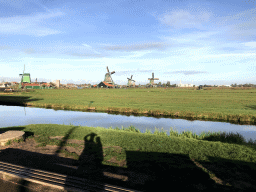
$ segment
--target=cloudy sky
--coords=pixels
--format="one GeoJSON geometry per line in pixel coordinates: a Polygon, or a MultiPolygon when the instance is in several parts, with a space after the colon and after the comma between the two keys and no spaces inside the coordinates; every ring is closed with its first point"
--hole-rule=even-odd
{"type": "Polygon", "coordinates": [[[63,83],[98,83],[104,80],[107,65],[110,71],[115,71],[112,77],[116,84],[127,84],[127,78],[132,75],[137,84],[146,84],[154,71],[154,77],[164,84],[168,81],[172,84],[181,82],[199,85],[199,84],[224,85],[235,83],[256,83],[256,0],[250,0],[150,0],[23,0],[0,0],[0,81],[20,81],[19,74],[23,72],[25,63],[25,72],[30,73],[32,80],[45,81],[50,82],[58,79],[63,83]]]}

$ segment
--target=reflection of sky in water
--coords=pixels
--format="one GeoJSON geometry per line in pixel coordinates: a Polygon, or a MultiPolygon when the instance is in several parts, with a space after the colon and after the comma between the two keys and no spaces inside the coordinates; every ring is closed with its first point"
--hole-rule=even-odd
{"type": "Polygon", "coordinates": [[[139,117],[131,116],[118,115],[103,113],[88,112],[72,111],[67,111],[48,109],[24,107],[10,106],[0,106],[0,127],[5,127],[25,125],[34,124],[54,124],[77,125],[93,127],[102,127],[107,128],[111,126],[114,128],[117,127],[122,128],[122,126],[125,128],[131,125],[135,126],[139,130],[144,133],[148,128],[152,133],[155,131],[155,127],[161,131],[161,128],[163,128],[169,136],[170,128],[171,126],[175,132],[176,130],[180,133],[184,131],[191,131],[194,133],[199,134],[204,131],[219,132],[217,131],[226,132],[231,132],[235,133],[237,132],[244,136],[246,140],[247,139],[252,138],[254,141],[256,138],[256,125],[240,125],[232,124],[225,122],[198,121],[191,121],[180,119],[160,118],[137,116],[139,117]]]}

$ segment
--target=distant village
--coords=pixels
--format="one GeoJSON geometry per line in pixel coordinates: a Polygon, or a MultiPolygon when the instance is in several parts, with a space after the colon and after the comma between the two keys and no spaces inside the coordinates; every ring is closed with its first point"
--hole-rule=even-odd
{"type": "Polygon", "coordinates": [[[37,82],[37,78],[35,82],[31,82],[31,80],[30,73],[24,73],[25,69],[25,64],[24,66],[24,70],[22,74],[20,74],[21,81],[19,83],[17,82],[1,82],[0,85],[0,91],[11,91],[19,89],[43,89],[68,88],[66,89],[73,88],[77,89],[90,88],[125,88],[134,87],[132,88],[140,87],[144,88],[143,87],[147,88],[152,87],[197,87],[202,90],[202,87],[256,87],[256,85],[252,84],[247,84],[241,85],[243,84],[236,85],[238,84],[224,85],[202,85],[196,86],[193,84],[182,84],[180,79],[180,84],[172,84],[172,86],[168,80],[166,84],[164,83],[162,84],[161,82],[155,83],[156,80],[159,80],[159,78],[154,78],[154,73],[152,73],[152,77],[148,78],[149,82],[148,84],[144,85],[136,85],[135,83],[136,81],[132,79],[133,75],[131,75],[130,79],[128,76],[127,79],[127,85],[119,85],[115,84],[111,76],[111,75],[115,73],[115,71],[109,72],[108,66],[107,68],[107,72],[105,76],[104,80],[97,84],[91,85],[93,84],[75,84],[73,83],[61,84],[59,79],[52,82],[46,83],[48,82],[37,82]]]}

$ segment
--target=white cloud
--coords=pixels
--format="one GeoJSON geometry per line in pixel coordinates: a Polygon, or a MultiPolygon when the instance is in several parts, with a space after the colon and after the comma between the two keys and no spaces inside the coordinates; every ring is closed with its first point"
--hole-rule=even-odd
{"type": "Polygon", "coordinates": [[[160,50],[166,48],[168,45],[162,42],[147,42],[145,43],[134,44],[126,45],[117,45],[105,46],[102,48],[106,50],[117,51],[124,51],[131,52],[143,50],[149,50],[156,49],[160,50]]]}
{"type": "Polygon", "coordinates": [[[65,14],[59,11],[52,11],[54,12],[46,13],[42,13],[32,14],[28,16],[23,16],[5,17],[1,17],[0,20],[0,34],[19,34],[26,35],[43,36],[61,33],[59,31],[42,26],[45,25],[45,20],[57,17],[63,16],[65,14]]]}
{"type": "Polygon", "coordinates": [[[256,31],[256,22],[255,17],[256,13],[256,9],[254,8],[255,9],[250,9],[231,16],[220,17],[215,19],[212,23],[215,28],[218,28],[224,32],[227,36],[227,38],[235,40],[245,40],[254,39],[256,31]]]}
{"type": "Polygon", "coordinates": [[[91,50],[95,53],[100,54],[100,52],[96,51],[92,48],[93,47],[87,44],[81,44],[84,46],[90,50],[91,50]]]}
{"type": "Polygon", "coordinates": [[[167,13],[159,17],[160,22],[163,24],[167,25],[176,29],[185,28],[195,28],[202,29],[203,27],[203,25],[202,24],[209,21],[210,17],[210,13],[206,12],[198,12],[195,14],[190,13],[189,11],[181,10],[176,10],[178,11],[173,11],[169,13],[167,13]]]}
{"type": "Polygon", "coordinates": [[[244,45],[249,47],[256,48],[256,41],[252,42],[241,43],[244,45]]]}
{"type": "Polygon", "coordinates": [[[256,57],[256,53],[239,53],[237,54],[222,54],[208,55],[204,55],[201,57],[206,58],[214,58],[229,57],[236,57],[234,58],[243,57],[256,57]]]}
{"type": "Polygon", "coordinates": [[[81,44],[88,48],[92,48],[90,45],[86,44],[81,44]]]}

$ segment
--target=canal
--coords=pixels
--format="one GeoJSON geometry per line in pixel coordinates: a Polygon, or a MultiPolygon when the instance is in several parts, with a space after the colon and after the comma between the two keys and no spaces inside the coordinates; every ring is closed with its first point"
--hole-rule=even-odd
{"type": "Polygon", "coordinates": [[[171,126],[175,130],[176,130],[180,133],[184,131],[190,131],[199,135],[202,132],[228,132],[239,133],[248,141],[249,139],[256,140],[256,125],[244,125],[234,124],[227,122],[217,122],[209,121],[177,119],[167,118],[162,118],[139,116],[115,114],[102,113],[98,112],[89,112],[75,111],[59,110],[40,108],[31,107],[11,106],[0,105],[0,128],[4,127],[19,126],[33,124],[52,124],[77,125],[92,127],[99,127],[108,128],[112,126],[112,128],[118,127],[123,128],[121,127],[127,128],[131,125],[138,129],[143,133],[148,129],[153,133],[157,127],[161,132],[161,127],[169,135],[171,126]]]}

